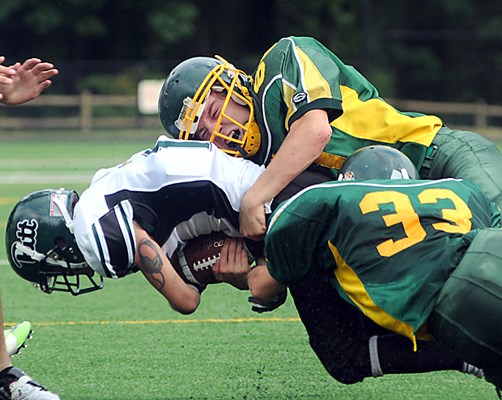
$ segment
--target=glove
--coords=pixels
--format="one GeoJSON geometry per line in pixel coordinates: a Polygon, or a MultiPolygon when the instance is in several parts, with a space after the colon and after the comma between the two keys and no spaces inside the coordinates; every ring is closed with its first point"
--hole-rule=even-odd
{"type": "Polygon", "coordinates": [[[259,313],[268,312],[272,311],[276,309],[285,303],[287,296],[287,290],[284,290],[283,292],[276,296],[271,300],[266,302],[263,302],[256,298],[252,296],[249,297],[248,300],[251,303],[252,307],[251,306],[252,311],[259,313]]]}

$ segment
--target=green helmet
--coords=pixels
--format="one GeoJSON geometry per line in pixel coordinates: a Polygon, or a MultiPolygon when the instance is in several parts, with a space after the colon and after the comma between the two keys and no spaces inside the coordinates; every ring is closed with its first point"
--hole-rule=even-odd
{"type": "Polygon", "coordinates": [[[347,158],[340,169],[338,180],[358,180],[381,179],[417,179],[419,175],[414,164],[404,153],[392,147],[381,145],[372,145],[358,150],[347,158]]]}
{"type": "MultiPolygon", "coordinates": [[[[172,69],[164,83],[159,96],[159,101],[158,105],[160,120],[166,131],[174,138],[180,137],[180,128],[178,122],[186,98],[193,98],[199,87],[214,68],[221,64],[218,59],[207,57],[195,57],[184,61],[172,69]]],[[[193,137],[194,132],[189,132],[189,138],[193,137]]]]}
{"type": "Polygon", "coordinates": [[[200,117],[202,116],[207,98],[212,90],[226,93],[225,104],[221,111],[221,116],[212,133],[210,142],[219,136],[232,143],[235,150],[222,150],[234,156],[253,156],[258,150],[262,138],[254,118],[254,106],[247,85],[251,78],[218,55],[216,58],[206,57],[193,57],[182,62],[171,71],[166,79],[160,92],[158,104],[160,120],[166,131],[174,138],[186,140],[197,139],[196,134],[200,117]],[[243,134],[240,138],[224,135],[219,132],[219,127],[222,118],[226,117],[232,119],[225,114],[227,105],[230,99],[241,105],[248,107],[250,111],[248,120],[243,124],[238,124],[243,134]]]}
{"type": "Polygon", "coordinates": [[[73,210],[79,198],[75,191],[47,189],[31,193],[16,204],[8,219],[6,231],[6,249],[9,262],[14,271],[24,279],[33,283],[46,293],[57,291],[69,292],[76,295],[100,289],[104,286],[102,279],[97,283],[93,278],[94,272],[87,263],[77,245],[73,232],[73,210]],[[84,281],[91,283],[84,286],[84,281]]]}

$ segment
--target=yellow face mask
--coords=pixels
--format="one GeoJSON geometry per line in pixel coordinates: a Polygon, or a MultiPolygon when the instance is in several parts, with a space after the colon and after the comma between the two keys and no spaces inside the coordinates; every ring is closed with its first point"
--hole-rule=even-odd
{"type": "Polygon", "coordinates": [[[183,106],[175,125],[180,131],[179,138],[185,140],[195,139],[199,121],[205,107],[207,99],[212,90],[226,93],[221,111],[209,140],[212,142],[218,137],[222,138],[233,145],[233,149],[221,149],[231,155],[249,157],[257,153],[260,145],[261,135],[258,126],[254,118],[254,106],[248,89],[242,82],[252,79],[242,71],[237,69],[220,56],[214,56],[222,63],[215,66],[201,83],[193,97],[186,97],[183,102],[183,106]],[[230,100],[247,107],[249,111],[249,116],[246,122],[240,123],[228,114],[227,110],[230,100]],[[241,138],[232,137],[218,132],[223,118],[233,122],[244,133],[241,138]]]}

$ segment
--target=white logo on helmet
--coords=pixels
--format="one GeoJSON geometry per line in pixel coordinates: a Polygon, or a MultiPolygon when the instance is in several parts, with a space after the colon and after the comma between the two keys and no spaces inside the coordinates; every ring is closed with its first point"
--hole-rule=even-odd
{"type": "Polygon", "coordinates": [[[351,181],[355,180],[355,173],[349,170],[344,173],[340,173],[338,177],[338,181],[345,181],[349,180],[351,181]]]}
{"type": "Polygon", "coordinates": [[[411,179],[409,175],[408,171],[406,168],[402,168],[399,170],[394,169],[391,174],[390,179],[411,179]]]}
{"type": "Polygon", "coordinates": [[[38,230],[38,222],[33,219],[29,220],[25,219],[18,222],[16,226],[16,237],[18,238],[19,242],[14,242],[11,247],[11,253],[12,259],[17,267],[22,270],[23,263],[36,263],[31,257],[21,250],[17,248],[16,244],[20,243],[25,246],[32,250],[35,250],[37,238],[38,230]]]}

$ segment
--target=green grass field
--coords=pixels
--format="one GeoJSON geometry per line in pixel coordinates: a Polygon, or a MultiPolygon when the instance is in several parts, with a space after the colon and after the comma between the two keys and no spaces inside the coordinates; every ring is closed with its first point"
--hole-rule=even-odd
{"type": "Polygon", "coordinates": [[[95,170],[123,161],[131,154],[154,144],[156,134],[136,140],[113,137],[101,140],[84,134],[71,140],[46,139],[41,135],[38,140],[0,140],[0,282],[6,323],[11,324],[23,320],[30,320],[34,327],[34,337],[27,348],[14,358],[14,364],[23,369],[65,399],[341,399],[438,399],[496,399],[495,390],[487,382],[456,372],[447,372],[412,375],[387,376],[377,379],[370,378],[359,384],[348,386],[337,383],[325,371],[308,345],[307,337],[290,299],[283,307],[267,315],[259,315],[251,312],[247,302],[247,294],[224,284],[211,286],[204,292],[200,309],[190,316],[182,316],[171,310],[165,300],[138,274],[116,281],[106,281],[103,291],[75,297],[65,293],[43,294],[15,275],[6,262],[4,239],[6,220],[14,204],[26,194],[38,189],[63,187],[81,192],[86,186],[95,170]]]}

